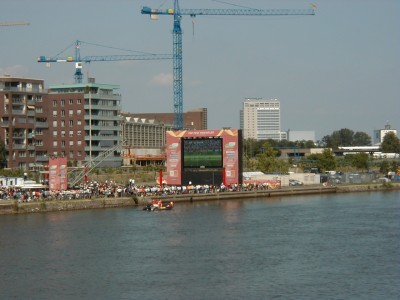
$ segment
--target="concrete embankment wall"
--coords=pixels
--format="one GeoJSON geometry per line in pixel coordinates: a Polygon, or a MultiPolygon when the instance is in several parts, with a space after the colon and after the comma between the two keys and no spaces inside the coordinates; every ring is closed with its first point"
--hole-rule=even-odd
{"type": "Polygon", "coordinates": [[[0,214],[19,214],[43,212],[66,211],[90,209],[110,208],[115,207],[130,207],[143,206],[148,203],[153,199],[161,199],[167,201],[173,201],[177,203],[181,202],[200,201],[207,201],[241,199],[255,199],[284,196],[291,196],[313,194],[340,193],[359,192],[388,191],[400,191],[400,183],[386,185],[382,184],[362,185],[356,185],[329,187],[318,186],[314,187],[290,188],[241,192],[227,192],[203,194],[192,194],[174,195],[159,197],[141,197],[135,198],[131,197],[119,198],[108,198],[75,200],[66,200],[40,201],[25,203],[19,203],[16,201],[8,201],[0,200],[0,214]]]}
{"type": "Polygon", "coordinates": [[[178,202],[195,201],[227,200],[236,199],[242,199],[263,198],[281,196],[288,196],[310,194],[332,193],[336,193],[336,187],[309,187],[305,188],[281,189],[261,190],[241,192],[222,192],[218,193],[196,194],[171,195],[162,197],[162,200],[178,202]]]}
{"type": "Polygon", "coordinates": [[[132,207],[137,205],[134,199],[130,198],[103,198],[101,199],[93,199],[71,200],[60,200],[46,201],[44,200],[26,203],[19,203],[16,201],[12,201],[11,203],[5,204],[0,205],[0,214],[19,214],[40,212],[63,211],[81,210],[88,209],[95,209],[117,207],[132,207]]]}

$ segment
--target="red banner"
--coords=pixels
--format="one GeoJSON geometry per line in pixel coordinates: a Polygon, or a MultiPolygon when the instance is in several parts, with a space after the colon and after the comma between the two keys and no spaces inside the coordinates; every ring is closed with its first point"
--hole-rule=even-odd
{"type": "Polygon", "coordinates": [[[67,158],[50,158],[49,161],[49,187],[50,191],[58,191],[67,190],[68,186],[67,165],[67,158]]]}

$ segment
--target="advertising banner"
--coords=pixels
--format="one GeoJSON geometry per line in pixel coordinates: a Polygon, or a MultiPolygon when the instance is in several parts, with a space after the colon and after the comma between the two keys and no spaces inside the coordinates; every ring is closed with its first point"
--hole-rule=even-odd
{"type": "Polygon", "coordinates": [[[60,191],[67,190],[68,186],[67,165],[67,158],[50,158],[49,161],[49,190],[52,191],[60,191]]]}

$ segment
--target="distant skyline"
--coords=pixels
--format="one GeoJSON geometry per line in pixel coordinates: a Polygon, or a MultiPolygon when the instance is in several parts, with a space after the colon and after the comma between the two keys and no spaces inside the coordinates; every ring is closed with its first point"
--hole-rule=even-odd
{"type": "MultiPolygon", "coordinates": [[[[317,139],[343,128],[365,132],[372,136],[374,129],[382,129],[388,123],[395,129],[400,130],[400,0],[317,0],[312,2],[317,6],[316,16],[199,16],[193,19],[184,15],[182,20],[183,34],[183,83],[184,111],[204,107],[208,108],[208,128],[215,129],[225,127],[240,128],[239,113],[246,98],[278,99],[281,104],[281,130],[315,131],[317,139]]],[[[50,68],[36,61],[39,55],[54,56],[78,40],[111,47],[151,53],[172,53],[172,16],[160,16],[157,22],[140,13],[142,6],[165,9],[173,6],[173,0],[71,0],[67,2],[59,0],[3,0],[0,15],[0,22],[30,22],[30,26],[0,27],[0,76],[9,75],[45,80],[45,86],[74,83],[74,63],[53,63],[50,68]]],[[[83,75],[96,78],[96,83],[119,84],[123,110],[133,113],[160,112],[173,112],[172,71],[172,60],[93,62],[83,66],[83,75]]],[[[264,9],[285,8],[310,8],[310,0],[245,0],[211,1],[180,0],[180,8],[236,8],[241,6],[264,9]]],[[[81,56],[94,55],[130,54],[121,51],[84,44],[81,48],[81,56]]],[[[63,55],[75,55],[71,46],[63,55]]]]}

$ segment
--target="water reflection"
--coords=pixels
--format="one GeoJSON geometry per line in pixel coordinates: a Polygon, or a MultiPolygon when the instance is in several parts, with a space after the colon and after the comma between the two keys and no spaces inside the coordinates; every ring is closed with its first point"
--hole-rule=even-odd
{"type": "Polygon", "coordinates": [[[56,296],[62,299],[94,298],[99,299],[341,299],[398,299],[400,294],[397,282],[400,275],[400,259],[398,252],[400,245],[400,196],[399,192],[303,196],[287,198],[255,199],[244,201],[220,201],[177,204],[172,211],[147,212],[130,208],[10,216],[0,217],[0,262],[2,266],[0,289],[4,299],[52,299],[56,296]]]}

